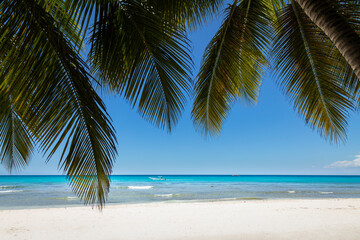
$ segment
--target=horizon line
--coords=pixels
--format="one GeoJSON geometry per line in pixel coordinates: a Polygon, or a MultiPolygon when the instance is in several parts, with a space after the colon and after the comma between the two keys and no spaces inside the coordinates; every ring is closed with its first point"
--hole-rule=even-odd
{"type": "MultiPolygon", "coordinates": [[[[209,174],[167,174],[161,173],[163,174],[112,174],[109,176],[235,176],[233,177],[240,176],[360,176],[360,174],[209,174]]],[[[0,174],[0,176],[52,176],[62,176],[66,177],[68,175],[64,174],[0,174]]]]}

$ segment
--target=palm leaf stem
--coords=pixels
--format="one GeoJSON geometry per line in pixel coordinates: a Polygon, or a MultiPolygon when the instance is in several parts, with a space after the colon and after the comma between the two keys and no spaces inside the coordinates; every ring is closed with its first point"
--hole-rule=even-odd
{"type": "MultiPolygon", "coordinates": [[[[68,79],[72,79],[72,75],[67,62],[63,60],[63,56],[60,52],[59,45],[53,41],[57,41],[52,38],[52,35],[48,35],[48,39],[50,44],[53,48],[61,64],[65,70],[68,76],[67,80],[68,79]]],[[[86,129],[89,134],[88,126],[89,127],[87,122],[85,118],[84,117],[84,111],[82,101],[77,92],[73,82],[69,81],[71,91],[72,91],[73,95],[75,98],[75,103],[77,107],[80,111],[79,112],[80,116],[84,121],[87,129],[86,129]]],[[[54,29],[48,29],[50,28],[48,27],[53,25],[48,25],[42,26],[40,21],[36,18],[35,17],[35,21],[40,28],[43,28],[45,33],[50,32],[54,32],[54,29]]],[[[29,10],[31,11],[33,7],[29,4],[30,5],[27,5],[29,10]]],[[[28,1],[23,1],[26,2],[28,1]]]]}
{"type": "MultiPolygon", "coordinates": [[[[143,33],[140,29],[137,24],[127,12],[125,10],[125,13],[128,17],[132,23],[135,27],[143,42],[146,49],[149,54],[152,61],[155,65],[155,68],[158,74],[160,74],[159,69],[159,67],[155,57],[154,57],[151,46],[148,44],[146,38],[143,33]]],[[[163,92],[163,95],[165,99],[165,105],[167,117],[168,125],[168,129],[167,129],[170,133],[171,129],[171,120],[170,113],[168,110],[169,108],[168,103],[170,100],[165,92],[163,92]]],[[[161,89],[164,89],[163,84],[164,86],[162,78],[160,78],[161,89]]]]}
{"type": "MultiPolygon", "coordinates": [[[[215,62],[214,61],[214,66],[212,70],[212,76],[210,82],[209,88],[207,96],[206,117],[207,124],[205,125],[209,125],[209,111],[210,99],[212,88],[213,83],[215,76],[215,74],[219,61],[225,40],[226,36],[226,34],[224,34],[220,43],[218,51],[216,53],[217,56],[215,62]]],[[[231,19],[236,9],[237,4],[237,0],[235,0],[232,6],[232,7],[231,11],[229,15],[229,19],[231,19]]],[[[230,25],[231,21],[229,20],[224,31],[225,32],[227,32],[230,25]]]]}
{"type": "Polygon", "coordinates": [[[28,164],[29,156],[31,155],[33,148],[33,142],[34,137],[29,129],[23,121],[19,113],[13,98],[9,92],[5,89],[1,89],[0,94],[0,138],[0,162],[10,173],[15,170],[16,171],[28,164]]]}
{"type": "MultiPolygon", "coordinates": [[[[243,29],[240,40],[242,42],[244,42],[245,32],[246,26],[247,28],[248,18],[249,12],[252,0],[249,0],[248,2],[246,11],[244,19],[243,29]]],[[[243,52],[243,48],[240,48],[239,55],[241,57],[243,52]]],[[[239,90],[240,92],[240,89],[239,90]]]]}
{"type": "MultiPolygon", "coordinates": [[[[331,1],[321,0],[296,0],[307,16],[327,35],[347,61],[355,73],[358,78],[360,78],[360,51],[358,50],[360,47],[360,38],[353,27],[349,23],[345,17],[341,14],[339,14],[331,3],[331,1]]],[[[358,2],[356,1],[348,1],[351,2],[358,2]]]]}
{"type": "Polygon", "coordinates": [[[327,116],[330,121],[332,122],[332,118],[329,114],[326,102],[325,101],[324,97],[317,72],[312,54],[310,50],[309,44],[304,31],[298,10],[296,6],[297,3],[293,0],[291,0],[291,4],[296,17],[301,35],[305,48],[311,67],[319,93],[321,102],[324,107],[327,116]]]}
{"type": "MultiPolygon", "coordinates": [[[[97,121],[105,120],[105,124],[108,124],[107,115],[106,111],[102,114],[96,114],[103,111],[100,109],[105,109],[102,103],[97,99],[97,95],[90,84],[84,63],[76,54],[63,37],[61,32],[55,25],[46,23],[46,21],[51,21],[51,16],[44,13],[42,8],[33,1],[26,1],[22,0],[23,4],[33,16],[34,22],[47,38],[47,40],[59,62],[60,66],[64,69],[64,74],[68,76],[65,78],[70,90],[69,93],[74,97],[75,113],[78,117],[77,122],[84,124],[73,128],[72,133],[76,127],[76,133],[72,138],[72,142],[70,148],[70,152],[63,163],[65,170],[68,170],[68,175],[75,190],[80,197],[85,200],[85,203],[98,201],[98,207],[101,208],[105,202],[109,188],[109,180],[108,176],[111,172],[113,158],[116,151],[114,144],[116,140],[112,130],[112,126],[106,129],[98,129],[99,124],[97,121]],[[77,155],[78,153],[76,148],[79,147],[80,136],[87,138],[89,146],[88,150],[81,154],[82,156],[87,155],[88,162],[82,163],[87,168],[93,165],[95,171],[88,171],[84,173],[81,168],[78,161],[72,162],[72,155],[77,155]],[[103,139],[97,139],[94,135],[99,131],[108,134],[108,145],[103,143],[103,139]],[[109,152],[103,155],[102,150],[109,152]],[[46,15],[37,14],[35,13],[43,13],[46,15]],[[89,103],[84,100],[89,100],[89,103]],[[87,104],[90,104],[90,109],[87,104]]],[[[80,162],[85,160],[79,159],[80,162]]],[[[36,137],[41,138],[41,136],[36,137]]]]}
{"type": "MultiPolygon", "coordinates": [[[[244,20],[244,25],[243,23],[244,28],[242,29],[245,29],[248,21],[248,16],[251,4],[251,0],[249,0],[248,3],[246,12],[244,20]]],[[[243,31],[241,37],[241,39],[239,40],[243,41],[245,33],[245,31],[243,31]]],[[[240,50],[240,56],[242,52],[242,47],[240,50]]]]}

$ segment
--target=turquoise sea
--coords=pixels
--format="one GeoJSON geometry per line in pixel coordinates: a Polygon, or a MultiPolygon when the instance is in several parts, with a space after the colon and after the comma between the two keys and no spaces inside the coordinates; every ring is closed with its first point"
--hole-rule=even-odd
{"type": "MultiPolygon", "coordinates": [[[[360,198],[360,176],[303,176],[245,175],[236,176],[226,175],[170,175],[156,176],[148,175],[124,176],[111,176],[111,189],[108,200],[108,204],[121,204],[169,201],[203,201],[275,199],[300,199],[323,198],[360,198]]],[[[1,175],[0,180],[0,209],[12,209],[75,206],[83,203],[72,193],[65,176],[15,176],[1,175]]]]}

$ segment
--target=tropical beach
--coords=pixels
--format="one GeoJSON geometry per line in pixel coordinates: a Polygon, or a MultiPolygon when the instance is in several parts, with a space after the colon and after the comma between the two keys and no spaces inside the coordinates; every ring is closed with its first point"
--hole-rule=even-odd
{"type": "Polygon", "coordinates": [[[156,176],[139,175],[135,176],[112,176],[112,187],[107,206],[103,209],[82,206],[82,202],[72,194],[66,183],[66,178],[62,176],[0,176],[0,231],[1,239],[36,239],[40,240],[51,239],[94,239],[108,240],[122,238],[132,240],[142,239],[146,240],[157,239],[177,240],[184,239],[194,240],[217,239],[315,239],[358,239],[360,235],[358,224],[360,220],[360,176],[286,176],[252,175],[242,176],[220,175],[172,175],[156,176]]]}
{"type": "Polygon", "coordinates": [[[80,239],[97,240],[111,240],[115,239],[144,240],[216,240],[221,239],[228,240],[247,239],[251,240],[272,239],[314,239],[325,240],[329,239],[350,240],[360,239],[359,223],[360,219],[360,199],[319,199],[317,200],[267,200],[189,203],[156,203],[107,206],[101,213],[93,209],[84,207],[29,209],[25,210],[0,210],[0,231],[1,239],[7,240],[34,239],[40,240],[61,239],[76,240],[80,239]]]}
{"type": "Polygon", "coordinates": [[[169,240],[336,239],[345,240],[360,239],[360,106],[360,2],[346,0],[64,0],[0,0],[0,240],[169,240]]]}

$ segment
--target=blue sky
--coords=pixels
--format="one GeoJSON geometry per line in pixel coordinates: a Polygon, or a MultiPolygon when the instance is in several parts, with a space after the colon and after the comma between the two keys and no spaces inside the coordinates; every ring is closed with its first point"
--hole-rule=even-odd
{"type": "MultiPolygon", "coordinates": [[[[118,143],[118,156],[113,170],[113,174],[282,174],[360,174],[360,160],[355,160],[360,151],[360,114],[354,113],[349,121],[348,139],[345,144],[332,144],[321,138],[317,132],[309,128],[293,109],[286,96],[282,95],[273,78],[268,74],[263,81],[258,104],[250,107],[240,102],[235,104],[223,126],[223,130],[220,136],[215,138],[206,138],[195,131],[190,116],[192,102],[190,98],[179,123],[171,134],[155,127],[141,118],[121,97],[103,96],[117,133],[118,143]]],[[[198,71],[203,51],[221,23],[221,19],[215,19],[189,36],[193,43],[193,55],[196,66],[194,76],[198,71]]],[[[35,153],[29,166],[17,174],[61,174],[57,167],[59,155],[55,155],[47,164],[41,154],[35,153]]],[[[4,168],[0,166],[0,174],[8,174],[4,168]]]]}

